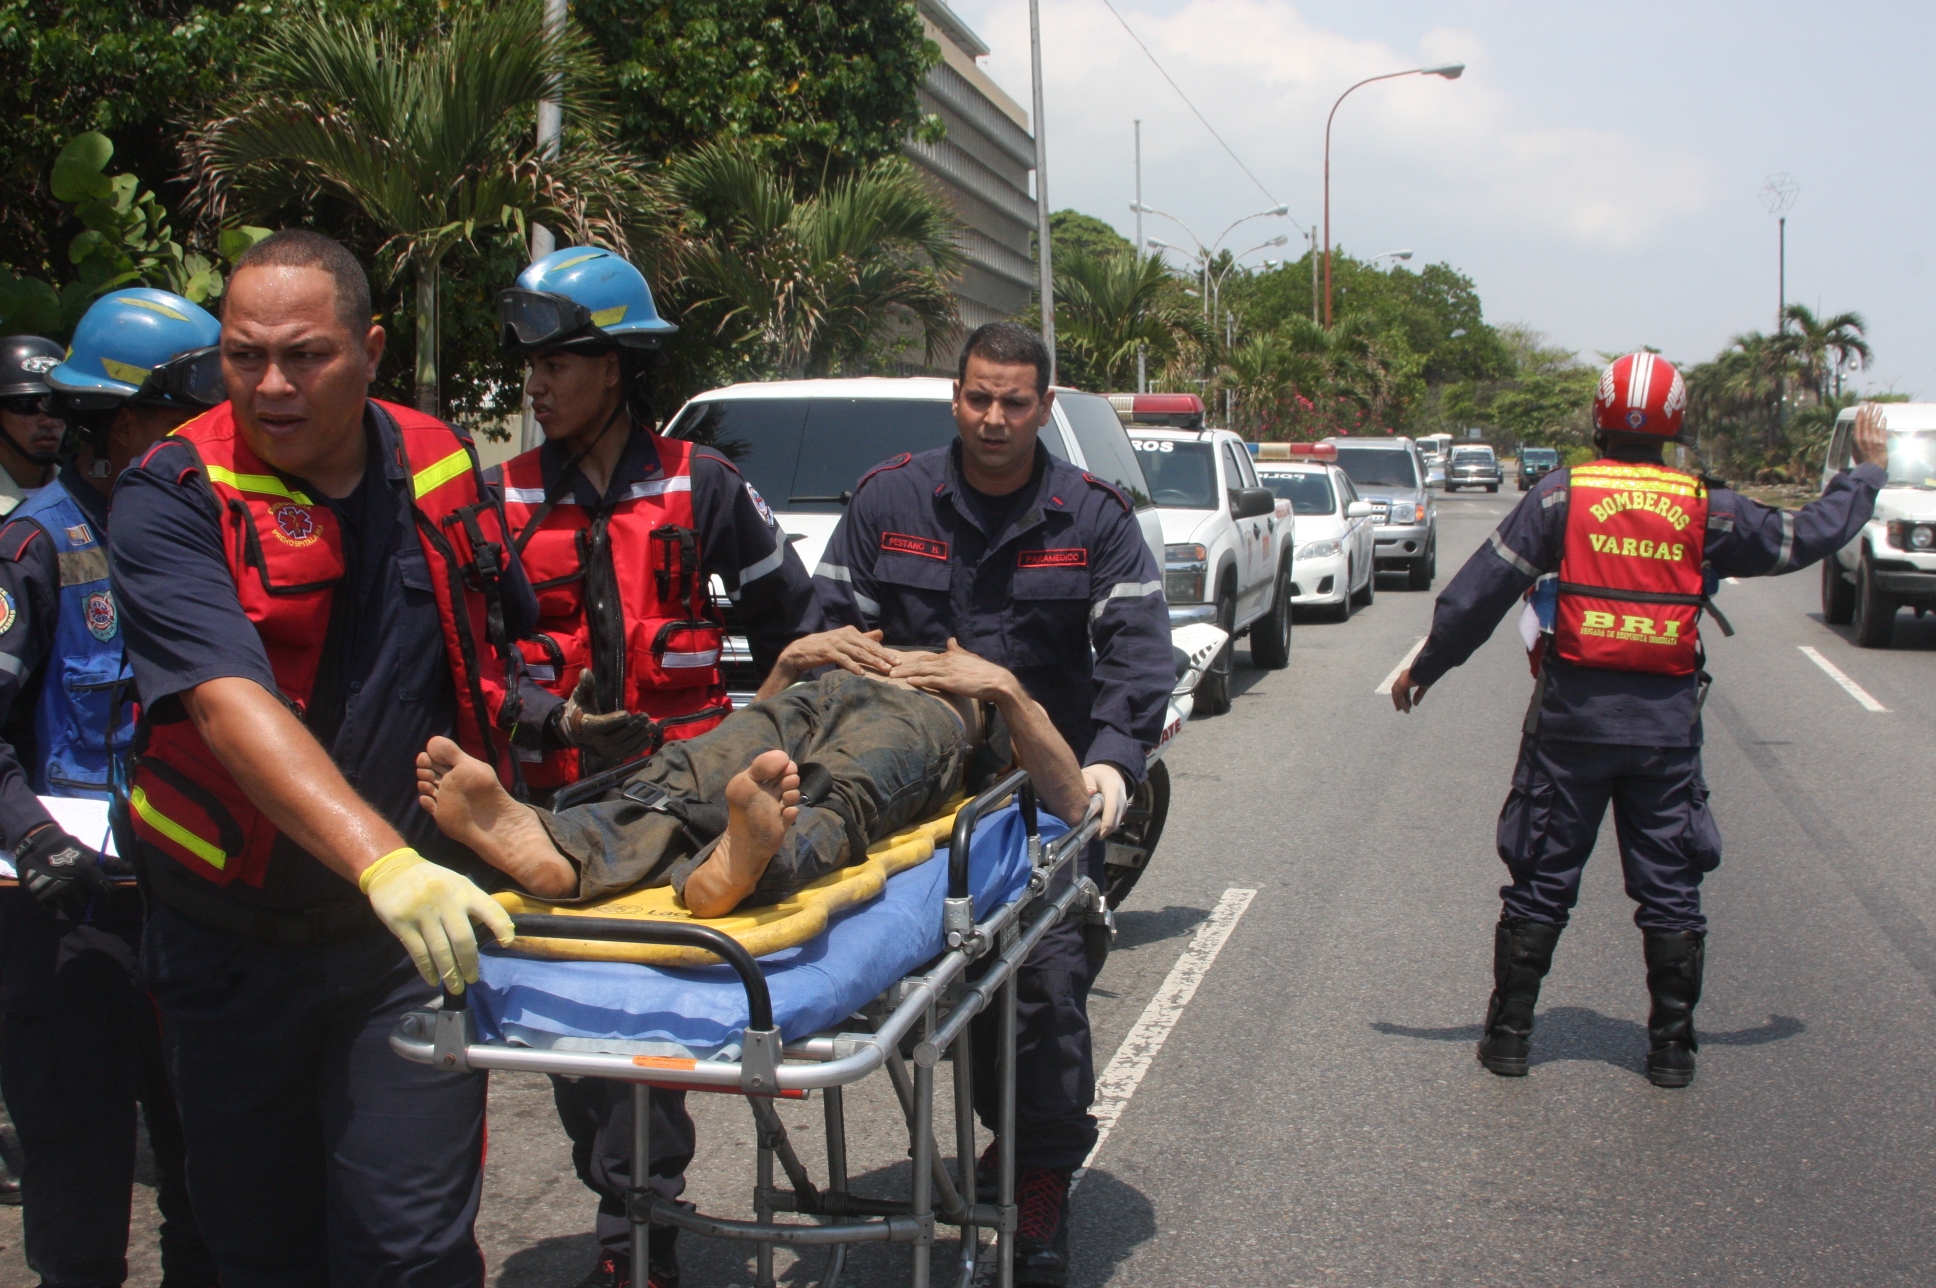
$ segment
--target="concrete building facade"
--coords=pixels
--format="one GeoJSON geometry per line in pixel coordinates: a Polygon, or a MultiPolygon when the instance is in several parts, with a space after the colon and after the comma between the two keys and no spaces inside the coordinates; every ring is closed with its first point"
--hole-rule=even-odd
{"type": "Polygon", "coordinates": [[[947,198],[964,227],[962,247],[967,261],[956,289],[964,330],[1010,317],[1030,306],[1036,285],[1031,241],[1037,215],[1028,180],[1034,164],[1034,147],[1027,114],[975,61],[990,49],[942,0],[917,0],[926,35],[940,47],[942,56],[918,90],[921,107],[945,123],[947,137],[933,145],[909,137],[904,152],[947,198]]]}

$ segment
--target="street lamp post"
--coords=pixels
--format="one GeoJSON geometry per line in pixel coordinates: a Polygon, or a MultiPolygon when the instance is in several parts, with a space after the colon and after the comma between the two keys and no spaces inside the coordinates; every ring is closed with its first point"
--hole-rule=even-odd
{"type": "Polygon", "coordinates": [[[1330,142],[1332,121],[1338,108],[1349,94],[1364,85],[1379,81],[1414,75],[1435,75],[1450,80],[1459,78],[1465,69],[1464,63],[1439,67],[1414,69],[1367,78],[1347,88],[1334,103],[1326,121],[1323,171],[1324,277],[1324,312],[1323,325],[1328,329],[1332,324],[1332,283],[1329,190],[1330,168],[1330,142]]]}
{"type": "MultiPolygon", "coordinates": [[[[539,102],[537,114],[536,137],[539,154],[546,159],[557,158],[562,132],[562,102],[560,82],[554,75],[552,93],[539,102]]],[[[555,234],[548,227],[534,222],[530,228],[530,255],[532,263],[556,250],[555,234]]],[[[527,398],[522,408],[520,442],[522,451],[541,445],[544,437],[527,398]]],[[[567,0],[544,0],[544,20],[547,31],[555,37],[562,37],[567,17],[567,0]]]]}

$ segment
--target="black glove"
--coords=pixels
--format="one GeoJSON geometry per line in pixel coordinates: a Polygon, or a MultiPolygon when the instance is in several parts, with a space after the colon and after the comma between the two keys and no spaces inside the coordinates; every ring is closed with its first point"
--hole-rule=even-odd
{"type": "Polygon", "coordinates": [[[133,876],[132,868],[122,859],[102,855],[53,824],[37,829],[17,846],[13,855],[20,882],[43,906],[79,916],[89,899],[112,890],[113,878],[133,876]]]}
{"type": "Polygon", "coordinates": [[[623,763],[656,750],[661,728],[648,715],[624,711],[602,714],[587,713],[585,706],[594,700],[594,680],[592,671],[582,672],[571,696],[559,710],[558,732],[565,745],[585,751],[611,764],[623,763]]]}

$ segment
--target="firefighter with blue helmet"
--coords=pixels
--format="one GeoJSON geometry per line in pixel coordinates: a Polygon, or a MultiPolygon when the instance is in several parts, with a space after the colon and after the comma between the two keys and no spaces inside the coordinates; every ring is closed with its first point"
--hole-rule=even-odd
{"type": "MultiPolygon", "coordinates": [[[[676,326],[661,317],[644,274],[611,250],[578,245],[534,261],[498,299],[502,346],[527,360],[526,391],[546,440],[488,476],[501,493],[510,531],[539,600],[538,628],[520,642],[526,677],[514,734],[526,782],[541,797],[594,773],[651,755],[665,742],[705,733],[732,711],[720,665],[727,629],[709,586],[717,577],[736,609],[760,679],[801,630],[812,596],[809,577],[763,499],[717,450],[656,433],[651,376],[676,326]]],[[[624,1201],[630,1182],[631,1098],[623,1083],[555,1077],[554,1095],[581,1180],[599,1196],[599,1260],[586,1284],[670,1288],[677,1283],[676,1228],[654,1228],[648,1266],[635,1268],[624,1201]]],[[[653,1184],[667,1199],[676,1197],[693,1150],[693,1128],[680,1092],[653,1090],[653,1184]]]]}
{"type": "Polygon", "coordinates": [[[0,901],[5,930],[0,982],[0,1084],[19,1133],[23,1155],[24,1244],[27,1259],[47,1283],[117,1284],[123,1280],[136,1146],[135,1106],[141,1104],[156,1159],[164,1272],[170,1285],[213,1284],[216,1274],[187,1202],[177,1113],[162,1067],[155,1012],[132,973],[144,915],[127,861],[105,853],[102,835],[73,836],[53,817],[41,796],[107,800],[133,735],[133,699],[106,555],[109,492],[119,471],[160,437],[221,399],[217,319],[178,294],[135,287],[103,295],[80,320],[70,352],[44,372],[52,409],[76,435],[79,451],[54,480],[15,509],[0,533],[0,837],[13,852],[21,884],[0,901]]]}
{"type": "Polygon", "coordinates": [[[1528,595],[1521,625],[1537,675],[1495,844],[1509,875],[1494,936],[1494,981],[1476,1057],[1496,1076],[1527,1074],[1535,1006],[1607,809],[1613,810],[1627,891],[1637,904],[1650,1002],[1646,1075],[1657,1087],[1684,1088],[1694,1077],[1697,1040],[1692,1016],[1702,991],[1707,934],[1699,887],[1722,858],[1701,764],[1702,707],[1709,683],[1699,638],[1701,617],[1732,633],[1709,599],[1718,578],[1781,575],[1804,568],[1848,544],[1869,518],[1886,475],[1887,450],[1879,408],[1862,409],[1855,434],[1856,467],[1831,480],[1819,500],[1793,513],[1743,498],[1718,480],[1665,465],[1663,447],[1681,440],[1687,389],[1679,372],[1650,351],[1621,356],[1603,372],[1592,410],[1598,460],[1546,474],[1437,598],[1430,636],[1391,690],[1396,710],[1408,713],[1442,677],[1473,654],[1515,602],[1528,595]]]}

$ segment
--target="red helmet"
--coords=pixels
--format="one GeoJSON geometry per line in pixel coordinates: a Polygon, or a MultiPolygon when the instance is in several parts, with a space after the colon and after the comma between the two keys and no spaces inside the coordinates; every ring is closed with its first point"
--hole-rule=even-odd
{"type": "Polygon", "coordinates": [[[1624,356],[1613,362],[1601,376],[1593,406],[1593,424],[1598,430],[1647,435],[1673,440],[1681,435],[1686,403],[1686,391],[1682,376],[1672,365],[1654,353],[1641,351],[1624,356]]]}

